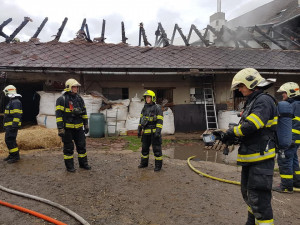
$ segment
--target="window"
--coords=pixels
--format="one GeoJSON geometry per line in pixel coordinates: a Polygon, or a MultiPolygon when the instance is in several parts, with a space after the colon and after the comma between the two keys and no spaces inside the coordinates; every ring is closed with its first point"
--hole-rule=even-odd
{"type": "Polygon", "coordinates": [[[102,90],[102,94],[107,98],[110,100],[127,99],[129,98],[129,93],[128,88],[103,88],[102,90]]]}

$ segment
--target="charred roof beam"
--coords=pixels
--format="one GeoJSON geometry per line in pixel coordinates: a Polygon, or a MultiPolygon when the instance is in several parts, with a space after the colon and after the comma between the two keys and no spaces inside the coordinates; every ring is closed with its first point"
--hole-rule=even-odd
{"type": "Polygon", "coordinates": [[[122,43],[127,44],[126,42],[128,39],[126,36],[125,32],[125,28],[123,20],[121,23],[121,27],[122,39],[122,43]]]}
{"type": "Polygon", "coordinates": [[[48,21],[48,17],[46,17],[42,22],[41,24],[38,28],[34,35],[33,34],[32,38],[37,38],[40,33],[47,22],[48,21]]]}
{"type": "Polygon", "coordinates": [[[290,29],[286,27],[284,27],[283,30],[283,32],[287,33],[289,35],[294,36],[292,37],[296,38],[300,40],[300,35],[290,29]]]}
{"type": "Polygon", "coordinates": [[[173,32],[171,39],[171,43],[172,45],[175,37],[176,31],[177,30],[184,42],[186,46],[189,46],[190,45],[186,37],[183,33],[182,30],[178,25],[179,24],[175,24],[173,32]]]}
{"type": "Polygon", "coordinates": [[[204,37],[194,24],[192,24],[188,35],[187,41],[189,42],[191,37],[192,32],[193,30],[205,45],[207,48],[209,45],[209,41],[204,38],[204,37]]]}
{"type": "Polygon", "coordinates": [[[3,32],[3,28],[12,21],[12,18],[10,18],[6,20],[0,25],[0,36],[5,37],[3,38],[7,39],[10,37],[3,32]]]}
{"type": "Polygon", "coordinates": [[[141,46],[141,37],[143,37],[144,46],[146,46],[150,45],[150,46],[152,45],[148,42],[144,27],[143,28],[143,23],[140,23],[139,26],[140,26],[139,33],[139,46],[141,46]]]}
{"type": "Polygon", "coordinates": [[[156,46],[158,46],[159,47],[162,43],[164,48],[165,47],[166,47],[170,45],[169,40],[167,37],[167,35],[161,23],[159,21],[158,26],[158,30],[155,32],[156,36],[156,46]],[[157,40],[159,35],[160,35],[160,36],[159,40],[157,40]]]}
{"type": "Polygon", "coordinates": [[[258,33],[261,34],[261,35],[269,40],[281,48],[281,49],[286,50],[288,49],[286,47],[282,45],[271,37],[262,31],[259,27],[255,26],[254,27],[253,29],[258,33]]]}
{"type": "Polygon", "coordinates": [[[58,32],[55,36],[55,40],[54,38],[55,41],[59,41],[60,38],[67,22],[68,20],[68,19],[66,16],[62,23],[61,27],[59,28],[58,32]]]}
{"type": "Polygon", "coordinates": [[[24,20],[23,21],[15,30],[7,39],[6,37],[6,42],[9,43],[14,39],[17,34],[21,31],[26,24],[30,21],[32,22],[32,20],[28,17],[24,17],[24,20]]]}

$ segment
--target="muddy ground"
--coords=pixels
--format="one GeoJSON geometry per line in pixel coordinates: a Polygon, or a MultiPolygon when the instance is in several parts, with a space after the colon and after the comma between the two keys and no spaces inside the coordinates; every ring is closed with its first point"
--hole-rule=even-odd
{"type": "MultiPolygon", "coordinates": [[[[0,185],[19,191],[42,197],[61,204],[79,214],[91,224],[149,224],[153,225],[174,224],[227,224],[236,225],[245,224],[247,214],[247,210],[240,193],[240,187],[215,181],[199,176],[190,169],[185,160],[181,160],[165,157],[162,171],[158,173],[153,172],[154,162],[153,155],[150,156],[150,166],[145,169],[138,169],[140,153],[126,150],[126,145],[124,141],[101,141],[88,139],[88,155],[92,170],[86,171],[78,168],[78,163],[76,163],[77,170],[75,174],[66,172],[63,162],[62,150],[37,150],[21,152],[21,161],[16,164],[10,165],[2,161],[6,154],[0,154],[0,185]]],[[[273,193],[273,205],[275,224],[300,224],[300,193],[288,194],[273,193]]],[[[74,225],[81,224],[74,219],[57,209],[35,201],[16,196],[0,191],[0,200],[28,208],[57,219],[67,224],[74,225]]],[[[51,224],[33,216],[22,213],[0,205],[0,225],[28,225],[51,224]]],[[[240,180],[240,168],[222,164],[199,161],[191,162],[196,168],[215,176],[235,180],[240,180]]],[[[279,181],[278,173],[275,174],[275,181],[279,181]]],[[[188,145],[181,150],[187,149],[188,145]]]]}

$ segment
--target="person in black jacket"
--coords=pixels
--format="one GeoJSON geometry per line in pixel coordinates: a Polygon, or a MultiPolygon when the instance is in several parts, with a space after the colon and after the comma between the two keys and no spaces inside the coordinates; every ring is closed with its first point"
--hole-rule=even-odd
{"type": "Polygon", "coordinates": [[[274,80],[267,80],[262,77],[257,70],[249,67],[238,72],[234,77],[232,83],[232,89],[238,88],[241,93],[247,98],[242,115],[241,119],[238,125],[227,130],[226,133],[219,131],[213,133],[224,143],[231,145],[239,139],[240,146],[238,150],[237,163],[242,166],[241,183],[241,189],[242,195],[248,207],[248,219],[246,225],[262,224],[267,225],[274,225],[273,214],[271,203],[272,195],[271,195],[273,176],[276,141],[276,129],[278,116],[275,99],[269,95],[264,93],[263,90],[271,86],[274,80]]]}
{"type": "Polygon", "coordinates": [[[153,149],[155,160],[155,167],[154,171],[157,172],[161,170],[163,161],[162,156],[162,152],[161,145],[162,143],[161,132],[163,125],[163,115],[161,107],[156,103],[156,97],[154,92],[148,89],[144,94],[145,105],[141,112],[141,116],[140,121],[138,128],[138,137],[142,137],[142,143],[141,162],[138,168],[144,168],[148,166],[149,156],[149,150],[151,143],[153,149]]]}
{"type": "Polygon", "coordinates": [[[58,131],[58,135],[63,138],[62,139],[64,146],[63,148],[65,165],[68,172],[75,172],[73,157],[74,149],[74,145],[73,140],[74,140],[78,154],[79,167],[88,170],[92,169],[88,164],[86,149],[86,140],[85,136],[89,131],[88,122],[88,118],[85,105],[83,99],[78,93],[78,87],[81,86],[75,79],[68,79],[66,83],[65,93],[57,99],[56,104],[56,119],[58,131]]]}
{"type": "Polygon", "coordinates": [[[5,136],[5,140],[7,147],[9,150],[9,156],[3,160],[10,164],[14,163],[20,160],[20,158],[18,146],[16,140],[17,134],[19,129],[21,125],[22,113],[23,113],[22,108],[22,104],[20,100],[21,95],[17,94],[16,88],[12,85],[8,85],[8,86],[4,88],[4,90],[5,96],[9,97],[9,103],[6,105],[4,115],[4,124],[5,136]]]}

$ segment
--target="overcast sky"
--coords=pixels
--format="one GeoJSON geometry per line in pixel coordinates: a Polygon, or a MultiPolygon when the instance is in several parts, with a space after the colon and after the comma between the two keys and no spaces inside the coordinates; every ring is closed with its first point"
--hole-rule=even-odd
{"type": "MultiPolygon", "coordinates": [[[[217,11],[217,0],[146,0],[53,0],[0,0],[0,24],[9,18],[14,20],[2,30],[9,36],[24,19],[24,15],[29,17],[34,21],[28,23],[17,36],[22,41],[28,41],[34,33],[45,17],[49,17],[48,21],[39,36],[42,42],[50,41],[57,32],[64,18],[68,16],[68,21],[61,37],[60,41],[67,41],[72,40],[79,29],[84,18],[86,18],[89,27],[91,38],[100,37],[101,33],[102,20],[106,19],[106,31],[105,35],[107,43],[117,43],[121,42],[121,22],[124,21],[128,43],[132,45],[138,45],[139,23],[143,22],[147,37],[149,42],[153,45],[158,22],[161,22],[166,31],[169,39],[171,37],[175,22],[179,25],[185,34],[187,34],[192,24],[196,25],[199,30],[205,28],[209,22],[209,16],[217,11]]],[[[227,21],[256,8],[273,0],[222,0],[222,11],[225,12],[227,21]]],[[[0,37],[0,42],[4,41],[4,37],[0,37]]]]}

